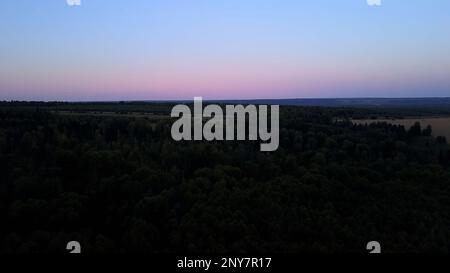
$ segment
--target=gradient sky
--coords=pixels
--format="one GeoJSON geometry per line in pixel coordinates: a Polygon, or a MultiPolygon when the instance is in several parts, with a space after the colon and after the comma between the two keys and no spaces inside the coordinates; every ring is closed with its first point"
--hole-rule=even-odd
{"type": "Polygon", "coordinates": [[[387,97],[411,97],[450,96],[450,0],[383,0],[382,7],[369,7],[365,0],[117,0],[82,0],[82,6],[68,6],[65,0],[0,0],[0,100],[115,100],[192,99],[195,95],[209,99],[260,98],[387,97]]]}

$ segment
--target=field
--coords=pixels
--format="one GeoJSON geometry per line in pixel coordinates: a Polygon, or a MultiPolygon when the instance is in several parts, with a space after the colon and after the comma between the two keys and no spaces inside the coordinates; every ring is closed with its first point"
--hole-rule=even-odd
{"type": "Polygon", "coordinates": [[[429,124],[431,126],[433,131],[432,135],[436,137],[439,136],[444,136],[448,139],[450,139],[450,117],[413,117],[415,118],[393,119],[376,119],[354,120],[351,121],[355,124],[365,124],[378,123],[382,123],[386,122],[386,123],[404,126],[406,130],[407,129],[411,128],[416,122],[420,122],[422,128],[426,128],[429,124]]]}

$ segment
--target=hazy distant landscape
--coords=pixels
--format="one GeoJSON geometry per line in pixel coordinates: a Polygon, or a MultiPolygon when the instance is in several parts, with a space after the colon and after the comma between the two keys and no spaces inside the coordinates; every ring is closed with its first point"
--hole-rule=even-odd
{"type": "Polygon", "coordinates": [[[247,100],[214,100],[211,102],[241,103],[266,104],[273,104],[297,106],[312,106],[335,107],[391,107],[404,108],[411,107],[418,108],[437,107],[450,108],[450,97],[438,97],[434,98],[324,98],[320,99],[310,98],[286,99],[269,99],[247,100]]]}

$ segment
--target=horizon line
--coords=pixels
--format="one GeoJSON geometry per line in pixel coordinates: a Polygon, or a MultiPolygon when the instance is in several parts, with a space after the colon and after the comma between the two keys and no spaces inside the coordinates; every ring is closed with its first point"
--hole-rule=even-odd
{"type": "MultiPolygon", "coordinates": [[[[215,99],[201,99],[204,101],[218,101],[216,102],[225,101],[277,101],[300,100],[397,100],[438,99],[450,99],[450,96],[431,96],[429,97],[322,97],[315,97],[299,98],[301,97],[293,98],[245,98],[215,99]]],[[[0,100],[1,103],[8,102],[27,102],[34,103],[38,102],[47,103],[85,103],[108,102],[112,103],[116,102],[118,103],[123,102],[127,103],[140,102],[162,102],[160,103],[169,102],[179,102],[194,101],[194,97],[191,99],[125,99],[103,100],[98,99],[90,100],[24,100],[16,99],[4,100],[0,100]]]]}

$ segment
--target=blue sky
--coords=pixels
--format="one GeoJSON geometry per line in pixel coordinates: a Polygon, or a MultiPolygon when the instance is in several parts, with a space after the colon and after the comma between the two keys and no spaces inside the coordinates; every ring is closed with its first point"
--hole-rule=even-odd
{"type": "Polygon", "coordinates": [[[92,100],[153,99],[187,99],[197,96],[214,99],[249,98],[356,97],[401,97],[450,96],[450,0],[384,0],[381,7],[369,7],[365,0],[316,0],[312,1],[288,0],[82,0],[82,6],[68,6],[65,0],[1,0],[0,8],[0,100],[92,100]]]}

